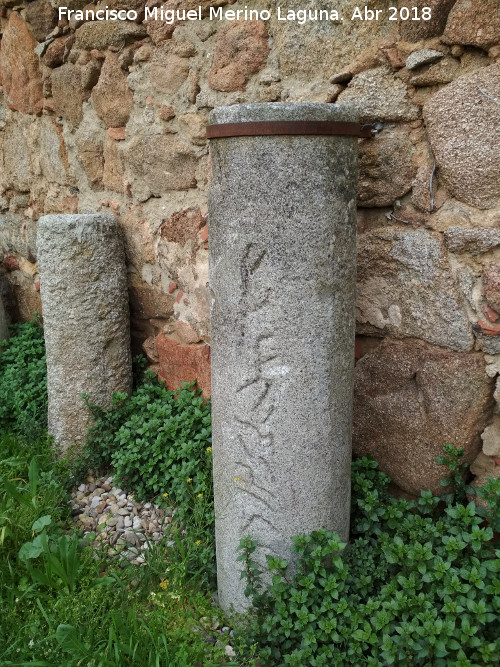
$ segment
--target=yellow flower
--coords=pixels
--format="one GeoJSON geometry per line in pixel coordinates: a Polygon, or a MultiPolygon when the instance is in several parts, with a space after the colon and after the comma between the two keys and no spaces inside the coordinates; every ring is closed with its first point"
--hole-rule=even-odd
{"type": "Polygon", "coordinates": [[[167,579],[166,579],[160,582],[160,588],[165,591],[169,584],[169,580],[167,579]]]}
{"type": "Polygon", "coordinates": [[[197,498],[202,498],[203,496],[202,492],[201,494],[200,492],[198,495],[197,493],[197,498]]]}
{"type": "Polygon", "coordinates": [[[235,482],[238,482],[239,480],[238,476],[237,478],[236,476],[234,479],[235,482]]]}
{"type": "Polygon", "coordinates": [[[187,478],[187,480],[186,480],[188,484],[192,482],[192,478],[187,478]]]}
{"type": "Polygon", "coordinates": [[[196,546],[200,546],[201,544],[201,540],[198,540],[195,542],[196,546]]]}
{"type": "Polygon", "coordinates": [[[163,496],[163,498],[167,498],[169,494],[168,493],[164,493],[163,496]]]}
{"type": "Polygon", "coordinates": [[[207,453],[208,452],[211,452],[212,450],[212,446],[211,448],[210,446],[206,448],[207,453]]]}

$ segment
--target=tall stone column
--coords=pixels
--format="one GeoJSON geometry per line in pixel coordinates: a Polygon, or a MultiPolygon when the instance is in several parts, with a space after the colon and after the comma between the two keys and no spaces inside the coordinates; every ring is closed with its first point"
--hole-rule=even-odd
{"type": "MultiPolygon", "coordinates": [[[[308,136],[300,135],[232,136],[211,139],[212,176],[209,203],[210,284],[212,292],[212,387],[214,476],[219,599],[224,609],[244,610],[250,602],[244,596],[245,582],[240,579],[241,565],[236,562],[239,540],[248,535],[258,541],[257,559],[263,562],[265,553],[290,559],[291,536],[322,528],[336,530],[345,541],[349,531],[351,439],[353,381],[356,232],[357,141],[355,136],[308,136]]],[[[355,122],[351,109],[330,104],[294,103],[244,104],[214,109],[209,121],[212,126],[246,122],[326,121],[355,122]]]]}
{"type": "Polygon", "coordinates": [[[118,391],[130,392],[132,383],[127,282],[124,248],[120,229],[113,215],[48,215],[39,219],[37,241],[47,365],[48,395],[48,419],[49,431],[64,451],[72,445],[82,446],[90,414],[81,398],[82,393],[88,394],[92,402],[103,407],[109,407],[113,393],[118,391]]]}

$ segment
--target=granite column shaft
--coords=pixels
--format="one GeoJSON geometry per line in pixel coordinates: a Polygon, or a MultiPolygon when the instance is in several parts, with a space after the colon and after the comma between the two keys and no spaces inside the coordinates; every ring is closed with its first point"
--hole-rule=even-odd
{"type": "MultiPolygon", "coordinates": [[[[211,139],[212,176],[209,203],[210,286],[212,293],[212,394],[214,475],[219,599],[223,608],[242,611],[250,604],[244,595],[245,582],[240,579],[241,564],[236,562],[240,539],[248,535],[258,541],[257,559],[264,563],[266,553],[290,560],[291,536],[322,528],[336,530],[342,539],[347,539],[349,526],[352,399],[353,382],[356,239],[357,138],[352,136],[285,136],[236,136],[211,139]]],[[[328,104],[271,103],[222,107],[211,112],[210,124],[281,121],[356,121],[350,109],[328,104]]]]}

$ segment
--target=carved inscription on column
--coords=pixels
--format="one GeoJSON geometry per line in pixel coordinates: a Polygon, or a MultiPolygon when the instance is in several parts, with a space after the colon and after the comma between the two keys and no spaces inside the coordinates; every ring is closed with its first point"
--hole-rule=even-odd
{"type": "Polygon", "coordinates": [[[276,552],[268,541],[280,540],[280,531],[274,519],[281,510],[273,472],[273,461],[275,453],[275,444],[271,418],[276,410],[283,378],[289,371],[282,358],[277,337],[266,323],[273,320],[265,312],[273,306],[270,302],[271,290],[266,279],[267,250],[252,242],[246,246],[241,263],[242,294],[244,318],[242,332],[245,342],[245,354],[250,355],[249,364],[252,375],[237,386],[236,393],[240,399],[237,403],[246,406],[245,412],[241,409],[236,412],[238,452],[235,463],[235,480],[242,504],[244,519],[241,530],[246,535],[258,536],[260,545],[270,552],[276,552]],[[268,540],[261,539],[262,534],[266,535],[268,540]]]}

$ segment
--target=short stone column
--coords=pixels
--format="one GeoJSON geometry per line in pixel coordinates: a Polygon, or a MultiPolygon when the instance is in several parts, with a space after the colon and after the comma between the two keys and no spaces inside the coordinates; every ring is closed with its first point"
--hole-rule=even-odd
{"type": "MultiPolygon", "coordinates": [[[[245,581],[240,580],[241,564],[236,562],[239,539],[248,535],[258,541],[257,561],[264,562],[266,553],[290,560],[291,536],[323,528],[334,530],[346,541],[349,530],[352,399],[353,390],[356,235],[357,143],[356,136],[293,136],[233,136],[211,139],[212,178],[209,199],[209,233],[212,346],[213,451],[219,600],[224,609],[244,610],[250,604],[244,595],[245,581]]],[[[283,121],[328,121],[353,123],[356,119],[351,109],[329,104],[296,103],[244,104],[214,109],[209,125],[283,121]]]]}
{"type": "Polygon", "coordinates": [[[103,407],[109,407],[114,391],[130,392],[132,383],[128,298],[125,256],[121,232],[114,215],[48,215],[39,219],[37,242],[44,330],[46,345],[48,391],[48,423],[49,431],[64,451],[72,445],[81,446],[89,423],[89,412],[81,398],[82,393],[88,394],[92,402],[103,407]]]}

